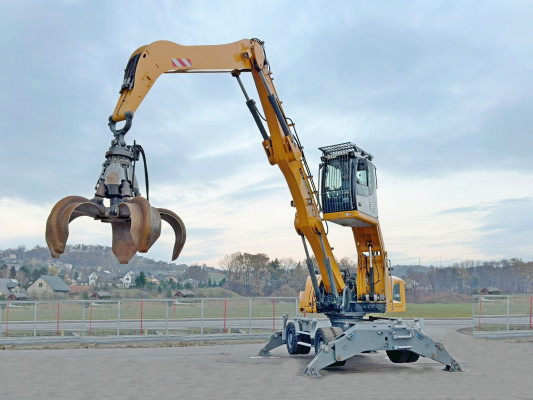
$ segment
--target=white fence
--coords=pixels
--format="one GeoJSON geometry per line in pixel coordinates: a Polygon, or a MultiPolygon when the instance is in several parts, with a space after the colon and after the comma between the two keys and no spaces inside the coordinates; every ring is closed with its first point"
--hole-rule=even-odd
{"type": "Polygon", "coordinates": [[[477,295],[473,296],[473,331],[474,335],[492,337],[502,336],[526,336],[533,335],[533,295],[477,295]]]}
{"type": "Polygon", "coordinates": [[[143,335],[196,335],[233,333],[254,334],[259,333],[264,334],[281,328],[283,314],[295,315],[298,311],[298,298],[250,298],[162,299],[84,300],[18,301],[0,301],[0,340],[13,337],[88,336],[143,335]]]}

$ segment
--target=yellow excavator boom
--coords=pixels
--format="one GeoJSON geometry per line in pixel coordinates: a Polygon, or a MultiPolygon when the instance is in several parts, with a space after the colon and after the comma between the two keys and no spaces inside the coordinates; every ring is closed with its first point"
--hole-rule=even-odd
{"type": "MultiPolygon", "coordinates": [[[[284,176],[291,194],[296,211],[294,225],[298,234],[306,238],[316,257],[323,280],[326,293],[332,293],[336,296],[343,291],[345,284],[334,257],[323,225],[315,196],[317,195],[302,149],[293,130],[293,124],[286,117],[273,84],[270,67],[264,53],[263,42],[257,39],[244,39],[233,43],[208,46],[184,46],[168,41],[157,41],[139,48],[133,52],[126,66],[124,80],[120,90],[120,96],[110,120],[110,126],[122,148],[112,150],[117,156],[128,149],[123,137],[131,125],[133,115],[161,74],[166,73],[196,73],[223,72],[230,73],[237,78],[246,95],[238,75],[244,72],[251,72],[259,97],[268,128],[268,132],[260,126],[263,139],[262,143],[270,164],[278,165],[284,176]],[[116,123],[124,120],[128,122],[123,130],[115,129],[116,123]]],[[[128,237],[129,245],[126,252],[128,258],[136,248],[146,250],[149,246],[142,247],[133,225],[116,224],[112,226],[126,227],[116,234],[116,248],[121,247],[120,236],[128,237]]],[[[122,199],[122,194],[102,189],[96,193],[97,202],[112,195],[115,203],[127,202],[129,198],[122,199]]],[[[67,235],[50,234],[50,243],[56,243],[53,247],[63,249],[67,235]]],[[[176,231],[176,238],[184,239],[184,226],[175,221],[172,226],[183,227],[176,231]]],[[[159,226],[149,226],[146,230],[153,238],[159,235],[159,226]]],[[[255,101],[247,99],[250,110],[254,113],[255,101]]],[[[107,209],[103,215],[98,214],[97,219],[105,220],[107,209]]],[[[124,219],[129,217],[128,210],[124,211],[124,219]]],[[[113,214],[121,217],[120,209],[113,214]]],[[[52,253],[57,257],[63,250],[52,253]]],[[[136,155],[126,155],[133,160],[136,155]]],[[[97,218],[92,214],[83,214],[78,215],[87,215],[97,218]]],[[[65,226],[68,222],[56,225],[65,226]]],[[[133,188],[137,182],[131,182],[133,188]]]]}

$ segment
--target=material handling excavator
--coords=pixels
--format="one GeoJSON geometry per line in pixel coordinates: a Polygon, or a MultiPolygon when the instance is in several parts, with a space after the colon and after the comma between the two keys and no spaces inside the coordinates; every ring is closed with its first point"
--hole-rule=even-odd
{"type": "Polygon", "coordinates": [[[401,312],[406,310],[404,282],[391,274],[391,264],[387,256],[378,218],[376,189],[377,182],[373,156],[353,143],[344,143],[322,147],[317,191],[293,122],[285,113],[273,84],[271,68],[266,56],[263,42],[257,39],[245,39],[230,44],[205,46],[184,46],[168,41],[158,41],[135,50],[128,61],[118,103],[109,119],[109,126],[114,136],[91,200],[76,195],[59,200],[52,210],[46,224],[46,241],[53,257],[57,258],[64,252],[69,233],[67,224],[82,215],[112,224],[112,250],[120,263],[127,263],[137,251],[146,253],[160,235],[161,220],[168,222],[174,230],[175,240],[172,261],[177,258],[185,243],[186,231],[182,220],[171,210],[152,207],[147,196],[141,196],[135,173],[136,163],[145,152],[139,144],[126,145],[125,135],[131,127],[134,113],[160,75],[164,73],[195,73],[218,72],[228,73],[235,77],[246,99],[246,103],[262,136],[262,144],[269,163],[279,167],[286,181],[292,197],[291,205],[296,209],[294,226],[303,243],[309,275],[299,301],[299,315],[290,320],[284,315],[283,329],[274,333],[259,355],[268,356],[273,348],[286,345],[289,354],[307,354],[314,347],[316,355],[304,370],[305,375],[318,375],[321,369],[334,365],[341,365],[355,354],[384,350],[391,361],[397,363],[415,362],[421,356],[430,358],[445,365],[446,371],[460,371],[461,367],[449,354],[441,343],[436,342],[424,333],[422,320],[407,322],[400,319],[378,318],[372,315],[389,312],[401,312]],[[328,221],[350,229],[354,237],[357,256],[357,270],[355,274],[340,269],[332,252],[325,225],[328,221]],[[240,78],[242,72],[251,72],[263,111],[262,116],[254,100],[249,97],[240,78]],[[309,247],[315,256],[319,271],[315,270],[310,254],[309,247]],[[326,318],[306,317],[307,313],[322,313],[326,318]],[[117,122],[125,121],[123,128],[117,128],[117,122]]]}

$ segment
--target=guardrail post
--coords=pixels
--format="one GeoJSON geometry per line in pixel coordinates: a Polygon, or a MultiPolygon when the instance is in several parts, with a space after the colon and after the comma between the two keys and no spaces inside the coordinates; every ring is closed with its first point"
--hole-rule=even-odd
{"type": "Polygon", "coordinates": [[[223,333],[226,333],[226,325],[227,309],[227,299],[225,299],[224,304],[224,328],[223,333]]]}
{"type": "Polygon", "coordinates": [[[86,301],[82,302],[82,336],[85,336],[85,317],[86,301]]]}
{"type": "Polygon", "coordinates": [[[168,301],[165,301],[166,316],[165,325],[165,333],[168,337],[169,321],[169,314],[168,305],[168,301]]]}
{"type": "Polygon", "coordinates": [[[34,302],[34,329],[33,336],[36,337],[37,325],[37,302],[34,302]]]}
{"type": "Polygon", "coordinates": [[[2,329],[1,331],[2,325],[2,308],[0,305],[0,339],[2,336],[2,329]]]}
{"type": "Polygon", "coordinates": [[[140,335],[142,335],[143,323],[143,300],[141,300],[140,311],[140,335]]]}
{"type": "Polygon", "coordinates": [[[117,308],[117,336],[121,335],[120,334],[120,328],[121,310],[121,303],[122,302],[118,301],[117,308]]]}
{"type": "Polygon", "coordinates": [[[481,324],[482,308],[482,297],[480,297],[480,304],[479,308],[480,308],[479,312],[478,323],[478,332],[482,331],[481,330],[481,324]]]}
{"type": "Polygon", "coordinates": [[[507,308],[506,325],[506,330],[509,331],[509,327],[510,309],[510,296],[507,296],[507,308]]]}
{"type": "Polygon", "coordinates": [[[474,335],[475,333],[475,315],[476,317],[475,310],[475,303],[476,305],[475,299],[473,299],[472,306],[472,331],[474,335]]]}
{"type": "Polygon", "coordinates": [[[533,306],[533,296],[531,296],[530,299],[530,328],[528,329],[532,330],[532,322],[533,306]]]}
{"type": "Polygon", "coordinates": [[[92,336],[92,322],[93,306],[93,302],[91,299],[90,306],[90,315],[89,332],[89,336],[92,336]]]}
{"type": "Polygon", "coordinates": [[[273,332],[275,332],[275,298],[272,299],[273,309],[273,332]]]}
{"type": "Polygon", "coordinates": [[[59,328],[60,312],[60,301],[58,301],[57,306],[57,327],[56,336],[59,336],[59,328]]]}
{"type": "Polygon", "coordinates": [[[204,299],[202,299],[201,302],[201,321],[200,334],[203,335],[204,325],[204,299]]]}
{"type": "Polygon", "coordinates": [[[249,334],[252,334],[252,298],[250,298],[249,301],[249,334]]]}
{"type": "Polygon", "coordinates": [[[9,337],[8,331],[9,323],[9,304],[10,304],[8,300],[7,304],[6,317],[6,338],[9,337]]]}

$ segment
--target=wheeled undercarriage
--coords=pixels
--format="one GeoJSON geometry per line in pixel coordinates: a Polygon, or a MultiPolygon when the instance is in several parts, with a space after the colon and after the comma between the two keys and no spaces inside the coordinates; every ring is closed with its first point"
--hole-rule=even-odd
{"type": "Polygon", "coordinates": [[[436,342],[424,333],[424,324],[422,319],[416,319],[412,322],[400,319],[340,319],[297,317],[291,320],[285,314],[282,329],[274,333],[268,342],[259,352],[259,356],[270,356],[270,351],[285,344],[290,355],[309,354],[313,347],[315,351],[315,356],[308,364],[302,374],[310,376],[320,376],[320,370],[327,367],[344,365],[347,360],[357,354],[380,351],[385,351],[389,359],[394,363],[407,363],[416,362],[420,356],[432,359],[445,365],[444,371],[462,371],[461,366],[447,351],[442,343],[436,342]]]}

